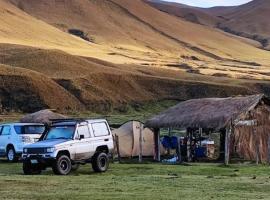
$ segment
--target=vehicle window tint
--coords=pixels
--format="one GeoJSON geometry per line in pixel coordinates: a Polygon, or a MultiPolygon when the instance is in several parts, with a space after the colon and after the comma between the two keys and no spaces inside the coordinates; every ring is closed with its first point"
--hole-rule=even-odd
{"type": "Polygon", "coordinates": [[[89,126],[84,125],[83,126],[79,126],[78,129],[78,138],[80,135],[84,135],[84,138],[90,138],[90,133],[88,127],[89,126]]]}
{"type": "Polygon", "coordinates": [[[2,128],[4,127],[0,126],[0,136],[2,133],[2,128]]]}
{"type": "Polygon", "coordinates": [[[93,131],[94,135],[94,136],[98,137],[101,136],[105,136],[109,135],[109,131],[106,123],[102,122],[100,123],[93,123],[92,126],[93,131]]]}
{"type": "Polygon", "coordinates": [[[1,135],[10,135],[10,126],[3,126],[1,133],[1,135]]]}
{"type": "Polygon", "coordinates": [[[45,140],[54,139],[72,139],[74,134],[75,128],[74,126],[58,126],[54,127],[51,127],[48,132],[45,138],[45,140]]]}
{"type": "Polygon", "coordinates": [[[45,130],[45,126],[39,125],[32,125],[28,126],[14,126],[14,128],[17,134],[43,134],[45,130]]]}

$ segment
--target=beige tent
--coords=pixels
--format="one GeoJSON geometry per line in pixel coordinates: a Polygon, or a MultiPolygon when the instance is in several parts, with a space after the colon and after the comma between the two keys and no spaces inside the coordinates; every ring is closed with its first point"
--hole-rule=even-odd
{"type": "Polygon", "coordinates": [[[139,156],[140,152],[140,130],[142,127],[142,155],[145,156],[153,156],[154,154],[154,136],[152,130],[148,128],[144,128],[144,124],[138,121],[129,121],[121,126],[121,127],[112,131],[114,136],[118,136],[119,140],[119,146],[120,156],[123,157],[134,157],[139,156]]]}

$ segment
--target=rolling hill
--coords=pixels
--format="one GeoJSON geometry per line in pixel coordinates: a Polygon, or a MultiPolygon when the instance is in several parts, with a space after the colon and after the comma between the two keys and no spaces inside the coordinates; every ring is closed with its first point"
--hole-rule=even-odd
{"type": "MultiPolygon", "coordinates": [[[[251,2],[241,6],[230,8],[232,9],[225,10],[220,14],[217,15],[225,20],[218,24],[218,27],[228,32],[245,37],[253,39],[260,42],[265,49],[270,50],[270,28],[268,20],[270,16],[270,2],[267,0],[255,0],[251,2]]],[[[215,10],[210,9],[210,12],[215,12],[215,10]]]]}
{"type": "MultiPolygon", "coordinates": [[[[239,36],[253,40],[259,42],[261,48],[269,50],[270,29],[268,25],[268,19],[270,15],[270,2],[266,0],[255,0],[246,4],[238,6],[226,7],[199,8],[188,6],[182,4],[166,2],[158,0],[148,0],[147,3],[152,6],[162,11],[167,13],[181,18],[191,22],[205,25],[209,26],[216,27],[226,32],[239,36]]],[[[245,41],[250,43],[250,40],[245,41]]]]}
{"type": "Polygon", "coordinates": [[[270,76],[270,53],[257,48],[210,26],[190,22],[160,11],[141,0],[49,0],[0,0],[0,60],[2,73],[10,87],[0,84],[0,101],[3,109],[29,111],[44,107],[55,108],[62,110],[83,110],[106,111],[117,108],[121,108],[125,105],[137,105],[145,102],[169,99],[185,100],[191,98],[210,96],[223,96],[267,92],[270,76]],[[5,103],[12,94],[19,93],[16,89],[17,85],[21,94],[32,94],[13,99],[14,104],[10,107],[5,103]],[[85,36],[81,37],[70,34],[72,30],[85,36]],[[22,107],[22,102],[36,102],[22,107]],[[16,80],[17,74],[22,77],[23,81],[16,80]],[[18,82],[8,82],[9,78],[18,82]]]}
{"type": "Polygon", "coordinates": [[[184,19],[191,22],[208,26],[215,27],[218,22],[222,20],[221,19],[215,15],[214,11],[213,10],[213,15],[208,12],[209,11],[204,11],[203,9],[190,6],[183,4],[158,0],[145,0],[145,2],[161,11],[184,19]]]}

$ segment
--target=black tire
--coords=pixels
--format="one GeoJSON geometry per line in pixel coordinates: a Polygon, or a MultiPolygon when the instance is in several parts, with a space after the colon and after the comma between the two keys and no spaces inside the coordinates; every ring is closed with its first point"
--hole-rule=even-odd
{"type": "Polygon", "coordinates": [[[81,164],[73,164],[71,168],[72,171],[75,171],[79,169],[80,165],[81,164]]]}
{"type": "Polygon", "coordinates": [[[94,171],[99,173],[106,172],[108,170],[109,166],[109,159],[107,154],[105,153],[97,153],[93,156],[92,161],[92,167],[94,171]]]}
{"type": "Polygon", "coordinates": [[[7,157],[8,162],[17,162],[18,160],[18,156],[16,154],[14,147],[11,146],[7,148],[6,159],[7,157]]]}
{"type": "Polygon", "coordinates": [[[41,174],[42,170],[37,167],[39,166],[33,166],[30,161],[23,161],[23,171],[25,175],[37,175],[41,174]]]}
{"type": "Polygon", "coordinates": [[[69,157],[65,155],[62,155],[58,157],[54,164],[52,168],[54,173],[57,175],[67,175],[71,172],[72,168],[72,164],[70,159],[69,157]]]}

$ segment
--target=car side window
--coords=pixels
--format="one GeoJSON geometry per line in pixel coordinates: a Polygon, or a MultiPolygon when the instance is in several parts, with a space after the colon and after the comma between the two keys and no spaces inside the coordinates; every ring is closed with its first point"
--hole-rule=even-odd
{"type": "Polygon", "coordinates": [[[0,126],[0,137],[2,134],[2,128],[4,127],[0,126]]]}
{"type": "Polygon", "coordinates": [[[87,125],[82,125],[84,126],[79,126],[77,130],[78,136],[79,138],[81,134],[82,135],[83,135],[85,139],[88,138],[90,138],[90,133],[87,125]]]}
{"type": "Polygon", "coordinates": [[[2,128],[1,135],[10,135],[10,128],[11,130],[10,126],[3,126],[2,128]]]}
{"type": "Polygon", "coordinates": [[[99,122],[101,123],[93,123],[92,126],[93,132],[95,137],[108,136],[110,134],[109,131],[107,124],[103,122],[99,122]]]}

